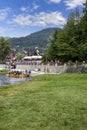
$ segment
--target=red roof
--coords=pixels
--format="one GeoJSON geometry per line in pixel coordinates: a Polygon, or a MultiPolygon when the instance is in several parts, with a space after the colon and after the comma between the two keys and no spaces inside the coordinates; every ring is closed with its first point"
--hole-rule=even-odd
{"type": "Polygon", "coordinates": [[[16,60],[16,55],[12,53],[8,55],[7,58],[11,60],[16,60]]]}

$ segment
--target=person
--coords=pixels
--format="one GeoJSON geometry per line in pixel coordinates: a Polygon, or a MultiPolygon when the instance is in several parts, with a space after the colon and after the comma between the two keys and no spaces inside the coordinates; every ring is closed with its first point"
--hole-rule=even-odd
{"type": "Polygon", "coordinates": [[[31,75],[31,71],[29,69],[29,78],[31,75]]]}
{"type": "Polygon", "coordinates": [[[28,72],[29,71],[25,70],[25,73],[28,74],[28,72]]]}
{"type": "Polygon", "coordinates": [[[46,73],[46,68],[44,68],[44,72],[46,73]]]}

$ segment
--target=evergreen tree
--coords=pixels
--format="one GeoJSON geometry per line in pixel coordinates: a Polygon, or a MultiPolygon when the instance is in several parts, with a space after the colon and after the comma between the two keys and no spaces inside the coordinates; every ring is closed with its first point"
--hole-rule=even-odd
{"type": "Polygon", "coordinates": [[[82,31],[84,42],[87,41],[87,0],[86,1],[86,3],[84,3],[83,16],[82,15],[81,25],[82,31]]]}
{"type": "Polygon", "coordinates": [[[67,23],[64,28],[60,31],[59,32],[55,32],[54,37],[50,46],[49,47],[47,53],[48,51],[47,56],[51,58],[48,59],[53,60],[59,60],[65,62],[69,60],[76,61],[74,60],[78,60],[78,56],[79,54],[77,41],[79,38],[78,33],[77,29],[78,31],[78,24],[80,21],[80,14],[78,10],[75,10],[77,11],[71,13],[67,21],[67,23]]]}
{"type": "Polygon", "coordinates": [[[83,16],[82,16],[80,24],[81,32],[82,35],[81,36],[82,39],[80,48],[81,52],[82,60],[86,60],[87,62],[87,0],[86,1],[84,4],[83,12],[83,16]]]}
{"type": "Polygon", "coordinates": [[[47,50],[47,57],[51,60],[58,60],[66,62],[66,61],[70,60],[74,61],[78,60],[79,61],[83,61],[83,60],[87,61],[87,32],[87,0],[86,1],[84,4],[83,14],[81,17],[81,14],[77,8],[74,12],[71,12],[67,20],[67,22],[65,26],[61,31],[57,32],[56,32],[54,36],[51,44],[47,50]]]}
{"type": "Polygon", "coordinates": [[[10,45],[7,40],[3,39],[5,38],[0,38],[0,61],[6,60],[5,59],[8,54],[9,54],[10,50],[10,45]]]}
{"type": "Polygon", "coordinates": [[[54,34],[53,38],[51,42],[51,44],[47,49],[47,51],[46,56],[49,61],[52,61],[50,60],[55,61],[57,58],[57,45],[58,35],[60,30],[56,30],[54,34]]]}

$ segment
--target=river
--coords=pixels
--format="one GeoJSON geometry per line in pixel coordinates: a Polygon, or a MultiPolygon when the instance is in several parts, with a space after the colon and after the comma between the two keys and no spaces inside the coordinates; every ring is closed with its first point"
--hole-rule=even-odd
{"type": "Polygon", "coordinates": [[[0,75],[0,86],[4,86],[10,84],[15,84],[25,81],[29,81],[31,79],[27,78],[13,78],[2,75],[0,75]]]}

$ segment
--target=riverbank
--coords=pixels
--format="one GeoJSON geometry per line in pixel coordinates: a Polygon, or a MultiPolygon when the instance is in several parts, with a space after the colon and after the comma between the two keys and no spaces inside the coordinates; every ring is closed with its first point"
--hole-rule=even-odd
{"type": "Polygon", "coordinates": [[[0,88],[0,129],[13,130],[11,129],[18,130],[86,130],[87,126],[87,74],[71,74],[49,75],[45,74],[47,75],[41,75],[32,77],[36,80],[34,80],[25,82],[19,84],[11,85],[10,85],[6,87],[0,88]]]}
{"type": "MultiPolygon", "coordinates": [[[[36,64],[38,65],[26,63],[22,63],[18,64],[17,62],[16,67],[16,69],[27,70],[31,71],[35,71],[36,72],[37,71],[43,73],[41,72],[46,73],[53,74],[68,73],[77,73],[75,72],[87,73],[87,63],[83,64],[84,63],[76,64],[74,63],[70,65],[71,64],[66,64],[66,63],[62,65],[58,65],[56,64],[52,65],[48,64],[47,65],[41,64],[36,64]]],[[[11,69],[5,66],[7,65],[3,64],[0,64],[0,69],[4,69],[8,70],[11,69]]]]}

